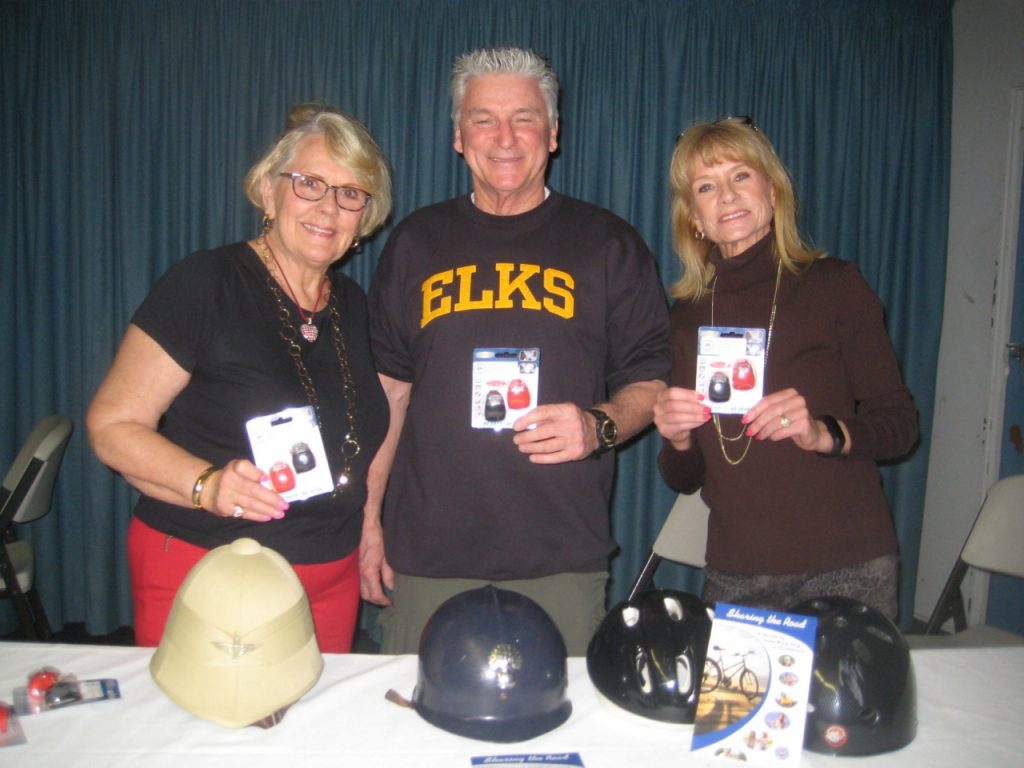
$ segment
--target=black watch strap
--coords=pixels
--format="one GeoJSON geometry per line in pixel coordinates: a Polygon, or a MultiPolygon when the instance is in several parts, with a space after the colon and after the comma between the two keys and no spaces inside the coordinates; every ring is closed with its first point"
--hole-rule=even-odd
{"type": "Polygon", "coordinates": [[[617,436],[617,427],[612,419],[603,411],[599,409],[585,409],[595,417],[596,429],[597,447],[592,455],[595,456],[600,456],[614,448],[617,436]]]}
{"type": "Polygon", "coordinates": [[[838,422],[833,416],[827,415],[817,416],[817,420],[821,421],[829,433],[833,440],[833,446],[831,450],[827,452],[816,452],[818,456],[826,458],[833,458],[839,456],[842,452],[845,446],[846,440],[844,433],[838,422]]]}

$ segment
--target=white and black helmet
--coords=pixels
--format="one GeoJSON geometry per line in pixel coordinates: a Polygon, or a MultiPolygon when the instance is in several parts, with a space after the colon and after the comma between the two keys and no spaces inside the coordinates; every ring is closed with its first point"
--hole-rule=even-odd
{"type": "Polygon", "coordinates": [[[641,593],[632,599],[620,602],[608,612],[589,644],[587,655],[588,673],[596,689],[609,701],[636,715],[669,723],[693,723],[711,628],[710,612],[707,604],[695,595],[675,590],[653,590],[641,593]]]}

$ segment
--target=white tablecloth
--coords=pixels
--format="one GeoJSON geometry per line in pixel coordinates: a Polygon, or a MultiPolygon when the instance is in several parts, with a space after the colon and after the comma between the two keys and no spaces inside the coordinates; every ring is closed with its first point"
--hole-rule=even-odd
{"type": "MultiPolygon", "coordinates": [[[[197,718],[175,706],[153,683],[147,670],[152,649],[0,642],[0,699],[10,702],[12,688],[25,684],[28,672],[49,664],[83,679],[114,677],[119,680],[122,698],[21,717],[28,743],[0,749],[0,766],[60,767],[85,766],[173,766],[177,768],[301,768],[321,766],[336,768],[469,768],[472,756],[533,753],[578,752],[587,768],[673,768],[708,765],[688,753],[691,729],[641,720],[600,701],[587,676],[583,658],[569,659],[569,696],[574,707],[566,724],[531,741],[508,745],[469,740],[430,726],[413,711],[385,701],[384,694],[391,687],[409,698],[416,683],[417,661],[415,656],[327,655],[324,673],[314,689],[288,711],[283,721],[273,729],[226,729],[197,718]]],[[[919,766],[923,768],[1024,766],[1024,647],[1011,648],[914,650],[913,657],[917,677],[919,726],[915,742],[899,752],[867,758],[840,758],[804,753],[802,766],[919,766]]]]}

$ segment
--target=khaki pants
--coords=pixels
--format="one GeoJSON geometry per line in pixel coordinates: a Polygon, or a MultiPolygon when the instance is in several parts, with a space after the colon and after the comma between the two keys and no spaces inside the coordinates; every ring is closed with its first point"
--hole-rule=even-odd
{"type": "Polygon", "coordinates": [[[438,607],[448,599],[462,592],[490,585],[518,592],[534,600],[548,613],[563,636],[570,656],[584,656],[591,637],[605,615],[605,599],[608,576],[606,572],[590,573],[567,573],[533,579],[498,581],[420,577],[396,573],[391,606],[383,610],[379,617],[382,635],[381,654],[417,654],[422,629],[438,607]]]}

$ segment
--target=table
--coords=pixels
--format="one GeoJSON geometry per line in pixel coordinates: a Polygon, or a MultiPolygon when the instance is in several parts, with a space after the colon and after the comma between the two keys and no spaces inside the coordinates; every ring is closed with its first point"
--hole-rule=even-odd
{"type": "MultiPolygon", "coordinates": [[[[530,741],[517,744],[496,744],[463,738],[431,726],[412,711],[388,702],[383,696],[390,687],[409,698],[418,676],[416,656],[325,655],[325,671],[315,687],[273,729],[226,729],[190,715],[170,701],[151,680],[147,667],[153,649],[0,642],[0,699],[10,702],[12,688],[25,684],[27,673],[47,664],[83,679],[111,677],[119,679],[122,698],[20,718],[29,743],[0,750],[0,765],[6,767],[142,766],[185,768],[300,768],[326,766],[350,768],[469,768],[471,756],[534,753],[578,752],[587,768],[677,768],[681,766],[730,765],[730,761],[707,763],[688,753],[692,728],[645,721],[600,700],[589,680],[583,658],[569,659],[569,693],[574,713],[564,725],[530,741]]],[[[1019,766],[1024,754],[1024,647],[970,649],[924,649],[912,651],[918,686],[918,735],[913,743],[899,752],[866,758],[844,758],[804,753],[802,767],[945,766],[1019,766]]]]}

